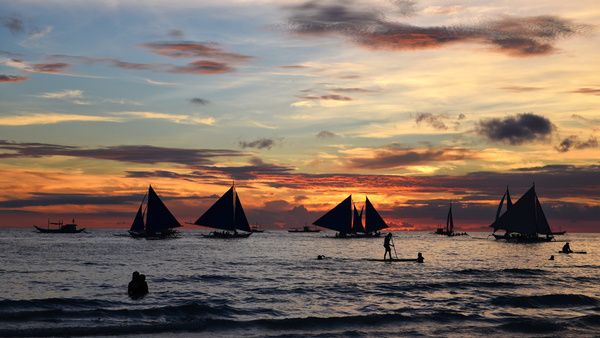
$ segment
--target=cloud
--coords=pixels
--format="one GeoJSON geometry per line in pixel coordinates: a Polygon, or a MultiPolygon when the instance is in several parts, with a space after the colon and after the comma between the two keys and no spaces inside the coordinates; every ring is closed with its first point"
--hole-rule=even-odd
{"type": "Polygon", "coordinates": [[[566,152],[572,149],[577,149],[596,148],[599,144],[597,138],[590,136],[588,140],[584,142],[580,140],[578,136],[572,135],[563,140],[559,145],[555,147],[557,151],[562,152],[566,152]]]}
{"type": "Polygon", "coordinates": [[[340,95],[333,94],[333,95],[312,96],[294,96],[297,98],[303,100],[325,100],[344,101],[352,101],[353,99],[349,97],[340,95]]]}
{"type": "Polygon", "coordinates": [[[210,103],[211,102],[205,99],[199,98],[193,98],[189,100],[190,102],[191,103],[203,105],[206,105],[210,103]]]}
{"type": "Polygon", "coordinates": [[[138,118],[149,119],[162,119],[170,121],[174,123],[183,124],[197,124],[214,125],[216,121],[214,118],[210,117],[202,118],[194,117],[187,115],[177,115],[160,113],[150,112],[116,112],[111,114],[122,116],[130,116],[138,118]]]}
{"type": "Polygon", "coordinates": [[[425,123],[437,130],[447,130],[448,128],[442,120],[448,118],[448,116],[444,115],[434,115],[430,113],[417,113],[415,117],[415,120],[417,124],[425,123]]]}
{"type": "Polygon", "coordinates": [[[42,95],[37,95],[37,97],[45,98],[60,99],[64,99],[81,98],[83,97],[82,93],[84,93],[80,90],[65,90],[61,92],[53,92],[41,94],[42,95]]]}
{"type": "Polygon", "coordinates": [[[168,35],[172,37],[183,37],[185,34],[184,30],[172,29],[168,31],[168,35]]]}
{"type": "Polygon", "coordinates": [[[592,88],[579,88],[579,89],[571,91],[573,93],[589,94],[591,95],[600,96],[600,89],[592,88]]]}
{"type": "Polygon", "coordinates": [[[514,86],[506,86],[508,87],[503,87],[499,89],[515,93],[519,93],[537,91],[542,89],[543,88],[536,87],[532,87],[514,86]]]}
{"type": "Polygon", "coordinates": [[[90,122],[122,122],[121,118],[114,117],[68,114],[57,114],[50,113],[46,114],[36,114],[8,116],[0,116],[0,126],[19,126],[32,125],[53,124],[65,122],[79,121],[90,122]]]}
{"type": "Polygon", "coordinates": [[[1,22],[3,26],[10,30],[11,33],[16,35],[17,34],[24,33],[25,31],[25,25],[21,18],[18,15],[14,14],[11,16],[1,16],[0,18],[0,22],[1,22]]]}
{"type": "Polygon", "coordinates": [[[269,149],[278,143],[280,140],[263,138],[250,142],[240,141],[238,143],[241,148],[247,148],[266,149],[264,148],[269,149]]]}
{"type": "Polygon", "coordinates": [[[557,39],[571,36],[592,29],[589,25],[577,24],[565,19],[551,16],[523,17],[504,17],[474,25],[439,26],[421,27],[393,21],[386,18],[383,13],[388,10],[370,5],[360,5],[353,2],[333,1],[310,1],[299,5],[286,7],[291,12],[283,27],[290,33],[306,37],[315,37],[327,35],[335,35],[344,37],[356,44],[375,50],[399,51],[404,50],[437,48],[460,42],[481,44],[492,46],[494,50],[514,56],[533,56],[547,54],[554,51],[554,43],[557,39]]]}
{"type": "Polygon", "coordinates": [[[0,82],[13,82],[28,81],[29,79],[30,78],[20,76],[6,75],[0,75],[0,82]]]}
{"type": "Polygon", "coordinates": [[[116,146],[97,148],[86,148],[82,147],[40,143],[29,143],[11,142],[0,139],[0,149],[11,151],[7,153],[0,154],[0,158],[34,158],[56,156],[63,156],[85,158],[91,158],[101,160],[110,160],[124,162],[148,164],[167,163],[175,163],[190,166],[195,166],[210,165],[214,163],[212,158],[221,157],[238,157],[248,155],[242,152],[233,150],[205,149],[193,149],[175,148],[157,147],[146,145],[120,146],[116,146]]]}
{"type": "Polygon", "coordinates": [[[223,63],[208,61],[196,61],[187,64],[186,66],[177,66],[167,71],[171,73],[188,74],[218,74],[228,72],[234,69],[223,63]]]}
{"type": "Polygon", "coordinates": [[[319,138],[323,138],[323,139],[327,138],[331,138],[336,137],[336,134],[328,131],[322,131],[315,135],[319,138]]]}
{"type": "Polygon", "coordinates": [[[246,61],[254,58],[253,57],[229,52],[222,49],[218,43],[212,42],[204,42],[204,43],[189,41],[181,41],[177,42],[158,42],[139,45],[139,47],[145,48],[158,55],[174,58],[207,58],[216,58],[225,61],[246,61]]]}
{"type": "Polygon", "coordinates": [[[425,149],[413,148],[403,148],[396,145],[391,145],[386,149],[374,149],[369,152],[371,156],[359,156],[346,158],[348,163],[346,167],[357,169],[394,169],[421,166],[437,162],[473,160],[479,158],[479,153],[473,150],[458,148],[425,149]]]}
{"type": "Polygon", "coordinates": [[[479,122],[478,130],[478,134],[487,137],[490,141],[506,143],[512,145],[519,145],[530,142],[548,141],[552,133],[556,128],[550,120],[542,116],[531,113],[524,113],[502,119],[495,118],[484,120],[479,122]]]}
{"type": "Polygon", "coordinates": [[[62,72],[68,68],[70,67],[70,65],[66,63],[59,62],[56,62],[52,63],[31,64],[31,68],[34,72],[47,73],[58,73],[62,72]]]}
{"type": "Polygon", "coordinates": [[[600,124],[600,119],[590,119],[577,114],[572,114],[571,118],[572,117],[574,119],[581,120],[587,123],[596,124],[600,124]]]}

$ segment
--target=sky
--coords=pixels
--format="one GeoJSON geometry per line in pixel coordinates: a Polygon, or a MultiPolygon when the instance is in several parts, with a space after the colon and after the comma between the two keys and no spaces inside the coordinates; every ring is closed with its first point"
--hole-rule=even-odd
{"type": "Polygon", "coordinates": [[[193,222],[234,183],[251,224],[270,229],[287,229],[309,225],[350,194],[359,210],[367,196],[391,228],[398,230],[432,230],[444,224],[450,203],[458,231],[488,231],[507,185],[514,202],[533,185],[554,231],[593,232],[600,231],[600,61],[600,3],[595,0],[469,0],[293,1],[89,0],[0,0],[0,227],[24,227],[74,219],[83,228],[129,228],[150,184],[181,223],[193,222]]]}

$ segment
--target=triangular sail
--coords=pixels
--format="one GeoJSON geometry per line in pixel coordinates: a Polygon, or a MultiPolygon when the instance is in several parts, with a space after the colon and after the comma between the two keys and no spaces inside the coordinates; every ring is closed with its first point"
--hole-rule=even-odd
{"type": "Polygon", "coordinates": [[[362,215],[364,207],[360,209],[362,210],[361,211],[359,215],[357,208],[354,205],[354,213],[353,226],[352,231],[355,233],[364,233],[365,229],[362,223],[362,215]]]}
{"type": "Polygon", "coordinates": [[[235,227],[236,229],[250,232],[251,230],[243,208],[237,193],[235,193],[235,200],[236,200],[234,213],[235,223],[235,227]]]}
{"type": "Polygon", "coordinates": [[[452,232],[454,227],[452,213],[452,209],[450,204],[450,207],[447,218],[446,230],[448,233],[452,232]]]}
{"type": "Polygon", "coordinates": [[[146,229],[148,231],[155,232],[159,232],[167,230],[173,228],[182,226],[179,223],[150,186],[149,188],[147,212],[146,229]]]}
{"type": "Polygon", "coordinates": [[[495,229],[505,230],[508,232],[513,232],[530,235],[543,234],[551,234],[550,228],[543,212],[535,191],[535,187],[533,186],[506,212],[502,215],[493,223],[489,226],[495,229]]]}
{"type": "Polygon", "coordinates": [[[509,191],[507,190],[503,196],[499,204],[496,215],[496,220],[499,219],[502,208],[506,195],[506,193],[509,191]]]}
{"type": "Polygon", "coordinates": [[[384,229],[388,227],[385,221],[381,217],[371,203],[367,196],[366,200],[365,217],[365,231],[368,233],[384,229]]]}
{"type": "Polygon", "coordinates": [[[342,232],[350,233],[352,230],[352,211],[351,194],[343,201],[320,218],[317,221],[313,222],[314,225],[342,232]]]}
{"type": "Polygon", "coordinates": [[[234,187],[233,186],[202,215],[194,224],[207,227],[225,230],[233,230],[237,229],[245,231],[251,231],[251,230],[242,206],[234,187]]]}
{"type": "Polygon", "coordinates": [[[143,209],[143,200],[142,203],[139,208],[135,218],[130,229],[130,231],[139,232],[143,232],[144,230],[143,209]]]}

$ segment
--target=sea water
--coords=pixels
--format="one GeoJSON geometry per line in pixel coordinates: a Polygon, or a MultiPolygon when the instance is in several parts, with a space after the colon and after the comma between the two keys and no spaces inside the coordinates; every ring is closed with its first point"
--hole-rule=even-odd
{"type": "Polygon", "coordinates": [[[312,336],[326,337],[369,336],[385,337],[412,336],[596,336],[600,335],[600,234],[567,234],[550,243],[524,244],[502,243],[489,238],[487,233],[472,233],[468,236],[447,237],[424,232],[394,232],[392,254],[400,258],[415,258],[420,251],[425,258],[425,263],[407,262],[386,263],[367,260],[384,258],[383,238],[334,239],[334,232],[290,233],[286,231],[267,231],[242,239],[215,239],[202,237],[203,230],[183,230],[178,239],[150,240],[129,238],[125,230],[92,229],[80,234],[42,234],[30,229],[3,229],[0,233],[0,336],[160,336],[279,337],[312,336]],[[145,274],[151,292],[137,301],[127,297],[127,286],[133,271],[145,274]],[[573,249],[587,254],[558,254],[566,240],[573,249]]]}

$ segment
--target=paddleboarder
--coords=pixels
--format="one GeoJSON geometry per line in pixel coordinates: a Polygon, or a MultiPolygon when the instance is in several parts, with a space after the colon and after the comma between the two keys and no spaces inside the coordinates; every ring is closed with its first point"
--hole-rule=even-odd
{"type": "Polygon", "coordinates": [[[422,253],[419,252],[418,255],[416,262],[421,263],[425,262],[424,261],[424,256],[423,258],[422,253]]]}
{"type": "Polygon", "coordinates": [[[395,246],[392,244],[391,243],[392,233],[389,233],[389,234],[385,236],[383,245],[385,249],[384,258],[383,257],[384,261],[386,259],[386,255],[389,253],[390,260],[392,260],[391,251],[391,246],[395,246]]]}
{"type": "Polygon", "coordinates": [[[563,246],[562,251],[565,253],[572,253],[573,251],[571,250],[569,242],[568,242],[563,246]]]}

